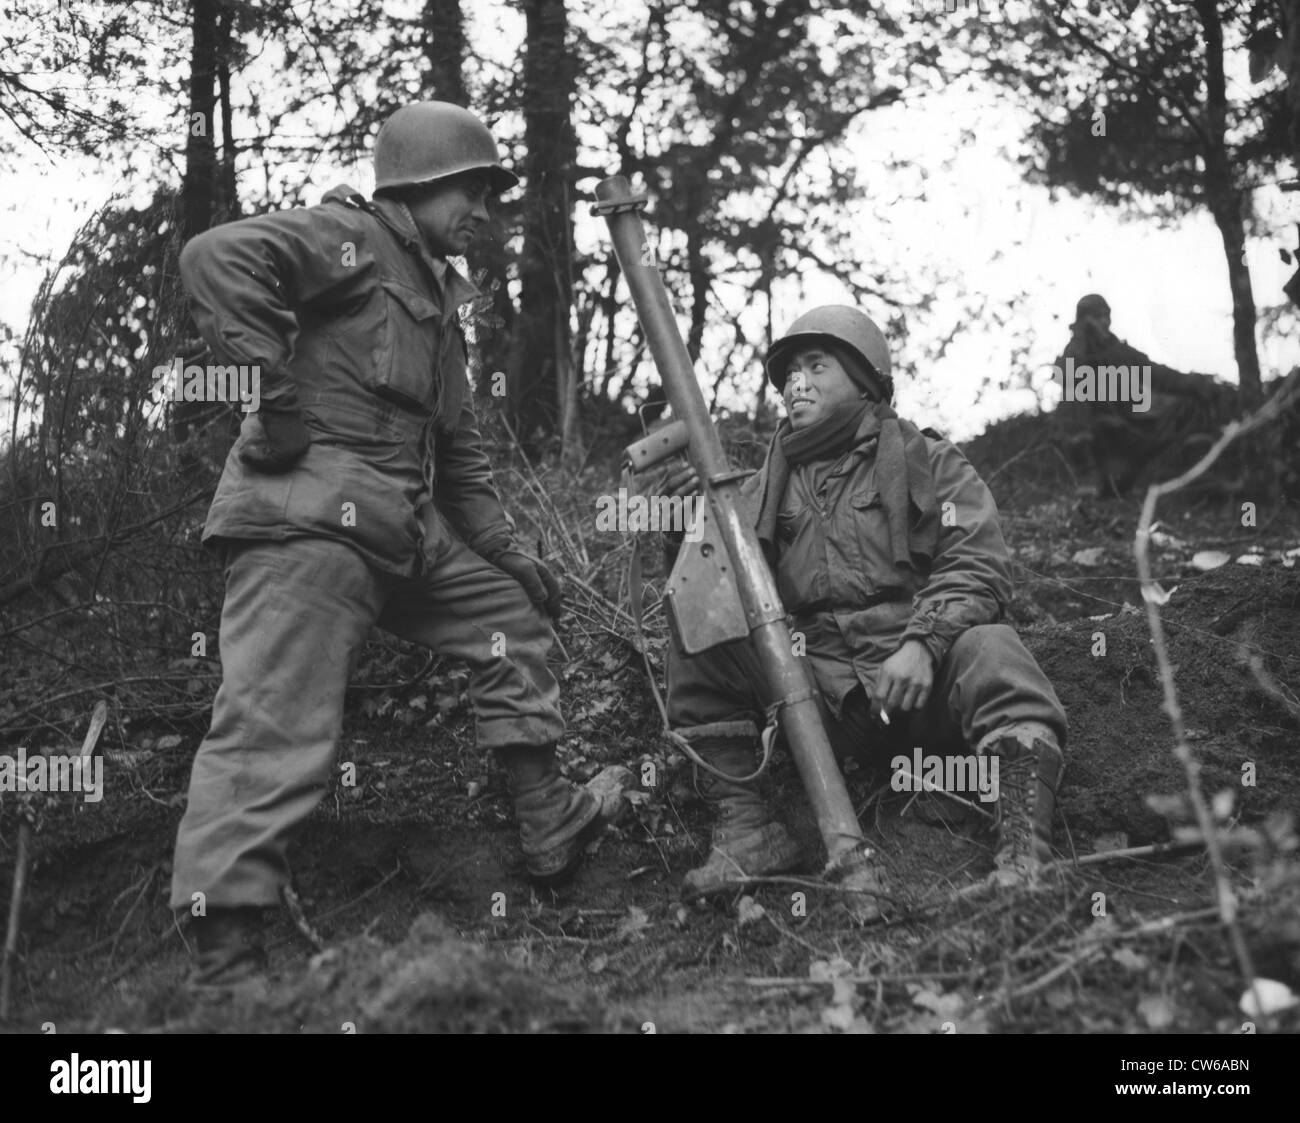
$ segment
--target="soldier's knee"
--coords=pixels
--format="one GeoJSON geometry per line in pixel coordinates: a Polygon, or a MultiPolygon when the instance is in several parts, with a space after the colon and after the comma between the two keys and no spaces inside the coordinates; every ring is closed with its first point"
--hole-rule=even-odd
{"type": "Polygon", "coordinates": [[[548,619],[539,611],[530,607],[530,611],[519,615],[496,634],[507,637],[501,648],[500,654],[512,656],[517,662],[544,661],[555,640],[555,633],[548,619]]]}
{"type": "Polygon", "coordinates": [[[1007,624],[997,623],[972,626],[958,636],[951,650],[954,656],[969,655],[988,658],[996,649],[1020,644],[1019,636],[1013,627],[1007,624]]]}
{"type": "Polygon", "coordinates": [[[550,620],[543,608],[534,602],[520,585],[512,579],[508,579],[482,600],[483,618],[495,621],[493,627],[499,627],[522,642],[526,639],[551,641],[554,637],[554,631],[550,620]]]}

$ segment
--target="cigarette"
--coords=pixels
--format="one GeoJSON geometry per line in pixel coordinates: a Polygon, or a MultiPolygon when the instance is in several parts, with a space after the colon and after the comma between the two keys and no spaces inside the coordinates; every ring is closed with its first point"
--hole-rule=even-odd
{"type": "Polygon", "coordinates": [[[891,724],[888,711],[882,708],[880,714],[880,719],[885,726],[889,726],[891,724]]]}

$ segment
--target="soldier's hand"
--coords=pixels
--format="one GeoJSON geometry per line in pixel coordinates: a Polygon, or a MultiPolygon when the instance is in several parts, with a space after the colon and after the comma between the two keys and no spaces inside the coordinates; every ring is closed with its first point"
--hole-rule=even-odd
{"type": "Polygon", "coordinates": [[[692,465],[688,462],[682,465],[670,465],[661,476],[656,490],[658,494],[686,498],[700,495],[702,490],[698,474],[692,465]]]}
{"type": "Polygon", "coordinates": [[[536,606],[544,610],[555,621],[563,615],[564,601],[562,587],[552,572],[539,560],[518,550],[505,551],[491,559],[492,564],[515,579],[536,606]]]}
{"type": "Polygon", "coordinates": [[[909,640],[881,665],[872,702],[872,713],[878,717],[882,709],[891,714],[921,709],[929,699],[933,683],[933,660],[928,650],[919,640],[909,640]]]}
{"type": "MultiPolygon", "coordinates": [[[[655,494],[672,497],[678,497],[684,500],[701,495],[701,486],[698,474],[690,462],[674,458],[660,475],[654,489],[655,494]]],[[[671,568],[675,563],[684,538],[684,529],[663,529],[662,534],[667,568],[671,568]]]]}
{"type": "Polygon", "coordinates": [[[296,409],[283,411],[269,410],[264,406],[251,415],[244,425],[240,440],[239,458],[254,467],[267,472],[282,472],[287,470],[301,458],[310,444],[310,437],[300,410],[296,409]]]}

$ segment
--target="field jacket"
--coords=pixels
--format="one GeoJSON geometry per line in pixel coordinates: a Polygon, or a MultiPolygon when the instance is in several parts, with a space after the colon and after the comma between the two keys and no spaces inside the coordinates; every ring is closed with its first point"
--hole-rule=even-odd
{"type": "MultiPolygon", "coordinates": [[[[921,641],[938,666],[955,640],[967,628],[1001,620],[1012,593],[1008,556],[993,496],[973,468],[953,443],[925,432],[940,517],[939,539],[933,559],[912,554],[912,567],[897,565],[892,557],[888,521],[876,482],[876,437],[861,440],[828,470],[819,464],[820,487],[809,464],[794,465],[778,513],[775,540],[763,542],[794,630],[802,632],[819,683],[838,717],[844,696],[860,683],[872,690],[880,665],[907,640],[921,641]]],[[[741,490],[755,524],[765,481],[766,465],[741,490]]],[[[919,519],[913,506],[912,525],[919,519]]]]}
{"type": "Polygon", "coordinates": [[[286,472],[265,472],[244,462],[238,453],[249,432],[249,421],[227,459],[204,529],[204,543],[235,539],[281,539],[306,535],[346,540],[377,568],[402,577],[420,573],[430,537],[448,534],[448,524],[472,549],[485,554],[513,542],[513,526],[501,504],[481,440],[468,383],[466,346],[456,310],[478,291],[444,260],[429,255],[404,208],[389,199],[366,200],[346,187],[329,191],[320,205],[250,218],[214,228],[188,242],[180,258],[181,275],[200,331],[219,362],[259,368],[261,402],[301,408],[312,442],[301,460],[286,472]]]}

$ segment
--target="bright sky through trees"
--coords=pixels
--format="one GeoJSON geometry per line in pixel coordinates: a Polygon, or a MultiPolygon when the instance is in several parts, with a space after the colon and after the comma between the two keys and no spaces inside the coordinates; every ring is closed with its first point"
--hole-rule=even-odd
{"type": "MultiPolygon", "coordinates": [[[[898,345],[899,403],[903,412],[965,440],[993,419],[1056,399],[1044,368],[1064,346],[1076,298],[1089,291],[1103,292],[1112,306],[1115,331],[1158,361],[1235,380],[1231,332],[1231,307],[1220,238],[1209,216],[1200,213],[1168,229],[1115,214],[1087,200],[1049,197],[1045,188],[1026,184],[1010,156],[1022,145],[1028,118],[1002,94],[962,82],[859,117],[845,143],[824,158],[852,171],[868,196],[852,213],[853,245],[861,263],[884,273],[907,301],[931,285],[937,300],[924,312],[908,316],[908,338],[898,345]],[[984,309],[963,322],[962,307],[984,309]],[[987,379],[989,386],[976,403],[974,391],[987,379]]],[[[142,205],[153,189],[147,175],[177,178],[182,119],[147,88],[130,92],[130,103],[143,122],[176,122],[176,150],[172,156],[143,149],[116,155],[112,168],[84,158],[49,161],[35,154],[26,168],[10,176],[0,240],[0,321],[21,337],[32,301],[50,260],[57,260],[82,222],[115,193],[142,205]]],[[[1278,246],[1292,246],[1300,199],[1267,186],[1256,191],[1255,204],[1270,234],[1250,241],[1248,258],[1261,311],[1281,301],[1280,290],[1291,270],[1279,259],[1278,246]]],[[[470,38],[493,64],[509,68],[522,42],[522,18],[503,6],[471,7],[470,38]]],[[[350,166],[322,157],[309,167],[271,160],[273,177],[282,184],[308,183],[303,197],[310,203],[339,181],[370,190],[367,151],[350,166]]],[[[844,287],[813,269],[775,286],[773,320],[777,331],[809,304],[849,299],[844,287]]],[[[1275,377],[1300,360],[1300,345],[1260,319],[1258,335],[1265,378],[1275,377]]],[[[761,333],[767,318],[747,291],[723,278],[717,300],[752,333],[761,333]]],[[[239,86],[275,91],[279,51],[270,43],[239,77],[239,86]]],[[[576,235],[580,253],[608,254],[603,225],[578,206],[576,235]]],[[[581,162],[594,168],[612,164],[612,154],[596,149],[592,130],[580,130],[581,162]]],[[[241,187],[255,200],[263,189],[260,159],[241,164],[241,187]]],[[[709,385],[710,346],[722,346],[720,330],[706,334],[703,379],[709,385]]],[[[724,390],[719,404],[748,409],[753,399],[749,389],[741,397],[724,390]]],[[[337,128],[336,108],[320,109],[320,129],[337,128]]],[[[1246,83],[1243,60],[1235,60],[1230,79],[1237,90],[1246,83]]],[[[890,312],[884,304],[867,310],[884,319],[890,312]]],[[[830,40],[822,52],[834,62],[830,40]]],[[[647,361],[640,376],[654,377],[647,361]]]]}

